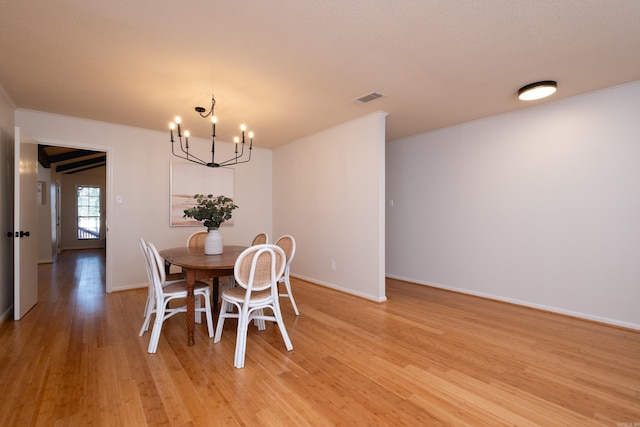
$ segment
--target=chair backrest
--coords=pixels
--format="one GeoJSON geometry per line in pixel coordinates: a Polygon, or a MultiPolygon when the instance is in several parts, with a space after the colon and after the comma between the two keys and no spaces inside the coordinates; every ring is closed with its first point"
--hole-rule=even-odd
{"type": "Polygon", "coordinates": [[[295,239],[290,235],[283,235],[276,241],[276,245],[281,248],[284,252],[286,257],[286,269],[288,270],[291,263],[295,255],[296,247],[295,239]]]}
{"type": "Polygon", "coordinates": [[[253,246],[243,251],[237,259],[234,268],[234,274],[237,284],[250,292],[264,290],[270,288],[274,289],[277,295],[277,288],[275,285],[278,279],[283,275],[286,262],[286,257],[282,249],[275,245],[271,244],[262,244],[253,246]]]}
{"type": "Polygon", "coordinates": [[[267,233],[262,232],[264,233],[259,233],[259,234],[255,236],[252,242],[251,246],[259,245],[260,244],[264,244],[268,243],[268,237],[267,233]]]}
{"type": "Polygon", "coordinates": [[[139,238],[139,245],[141,249],[143,256],[149,284],[150,287],[153,287],[153,279],[151,267],[152,265],[149,257],[148,246],[147,242],[143,238],[139,238]]]}
{"type": "Polygon", "coordinates": [[[157,250],[155,246],[151,243],[147,242],[148,251],[150,260],[150,263],[152,267],[152,273],[157,274],[160,285],[160,290],[162,290],[162,285],[166,280],[166,273],[164,267],[164,261],[157,250]]]}
{"type": "Polygon", "coordinates": [[[205,244],[205,240],[209,232],[205,231],[200,231],[194,233],[190,235],[187,241],[187,247],[190,248],[204,248],[205,244]]]}

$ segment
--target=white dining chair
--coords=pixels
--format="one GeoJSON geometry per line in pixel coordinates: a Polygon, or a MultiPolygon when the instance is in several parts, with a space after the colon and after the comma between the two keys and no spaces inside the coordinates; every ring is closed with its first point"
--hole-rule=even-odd
{"type": "Polygon", "coordinates": [[[148,280],[148,289],[147,298],[143,315],[146,318],[149,312],[153,309],[155,302],[155,294],[153,282],[152,274],[151,270],[149,266],[148,255],[148,250],[146,241],[141,237],[139,239],[139,246],[141,250],[144,260],[145,269],[147,274],[148,280]]]}
{"type": "Polygon", "coordinates": [[[293,307],[296,317],[300,314],[292,294],[292,290],[289,276],[291,263],[295,255],[296,249],[296,242],[292,235],[283,235],[276,241],[276,245],[280,247],[284,252],[286,256],[286,263],[284,273],[278,282],[285,285],[286,292],[279,293],[279,297],[288,297],[293,307]]]}
{"type": "MultiPolygon", "coordinates": [[[[139,240],[139,244],[143,257],[148,279],[148,291],[147,298],[143,315],[146,319],[155,306],[155,293],[152,272],[148,258],[148,243],[141,237],[139,240]]],[[[165,280],[162,282],[164,286],[184,280],[182,277],[178,280],[165,280]]],[[[197,322],[200,323],[200,312],[197,315],[197,322]]],[[[141,336],[146,329],[142,329],[139,334],[141,336]]],[[[168,277],[165,267],[165,278],[168,277]]],[[[143,328],[145,327],[143,323],[143,328]]]]}
{"type": "Polygon", "coordinates": [[[253,240],[251,246],[254,246],[260,244],[264,244],[268,243],[268,234],[264,232],[263,232],[256,235],[253,240]]]}
{"type": "Polygon", "coordinates": [[[214,340],[214,344],[220,341],[223,330],[225,320],[231,318],[238,320],[234,364],[235,368],[244,368],[248,328],[251,320],[258,320],[262,325],[261,329],[264,329],[264,321],[268,320],[276,323],[283,338],[287,350],[291,351],[293,346],[286,330],[280,309],[277,284],[278,279],[282,276],[286,262],[285,254],[278,246],[270,244],[254,245],[243,251],[236,261],[234,268],[234,275],[238,286],[224,291],[214,340]],[[266,315],[269,311],[272,315],[266,315]]]}
{"type": "MultiPolygon", "coordinates": [[[[178,313],[186,312],[186,304],[173,308],[169,307],[169,303],[174,299],[187,299],[187,289],[185,281],[178,281],[166,282],[164,263],[153,243],[147,242],[146,259],[153,287],[154,299],[154,305],[149,309],[139,335],[142,336],[149,328],[151,317],[155,313],[155,318],[148,349],[148,353],[156,353],[161,331],[164,321],[178,313]]],[[[212,318],[209,285],[197,281],[194,290],[194,296],[196,300],[196,322],[199,322],[199,314],[204,312],[206,317],[209,337],[213,337],[213,323],[212,318]],[[201,297],[204,301],[204,308],[200,302],[201,297]]]]}
{"type": "Polygon", "coordinates": [[[187,247],[192,248],[204,248],[205,244],[205,240],[208,233],[207,231],[200,231],[192,233],[188,238],[187,241],[187,247]]]}

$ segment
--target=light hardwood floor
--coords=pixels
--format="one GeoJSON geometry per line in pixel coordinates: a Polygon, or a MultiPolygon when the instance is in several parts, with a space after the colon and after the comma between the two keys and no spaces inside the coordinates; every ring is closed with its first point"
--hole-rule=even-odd
{"type": "Polygon", "coordinates": [[[388,303],[378,304],[294,279],[293,290],[301,315],[295,318],[289,301],[282,299],[283,315],[295,349],[287,353],[276,327],[268,325],[266,331],[249,330],[245,369],[234,369],[235,322],[228,321],[220,344],[215,344],[207,337],[205,324],[196,325],[196,346],[187,347],[184,314],[173,317],[165,325],[156,355],[146,353],[150,333],[138,338],[146,290],[105,294],[101,251],[65,251],[56,264],[39,266],[40,302],[19,322],[8,321],[0,326],[0,425],[84,426],[88,425],[255,426],[303,425],[324,426],[447,425],[640,426],[640,333],[393,280],[388,280],[388,303]]]}

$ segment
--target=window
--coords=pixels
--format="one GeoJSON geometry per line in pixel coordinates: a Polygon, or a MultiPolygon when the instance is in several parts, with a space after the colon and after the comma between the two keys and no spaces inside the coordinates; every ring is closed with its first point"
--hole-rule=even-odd
{"type": "Polygon", "coordinates": [[[94,186],[77,186],[77,231],[79,240],[100,239],[101,212],[100,207],[100,187],[94,186]]]}

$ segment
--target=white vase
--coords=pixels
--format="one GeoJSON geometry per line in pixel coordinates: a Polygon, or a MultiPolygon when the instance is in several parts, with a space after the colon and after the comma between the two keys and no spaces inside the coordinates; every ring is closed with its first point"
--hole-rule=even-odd
{"type": "Polygon", "coordinates": [[[207,235],[205,239],[205,246],[204,251],[205,255],[215,255],[223,253],[223,240],[221,235],[218,229],[213,230],[209,230],[207,235]]]}

